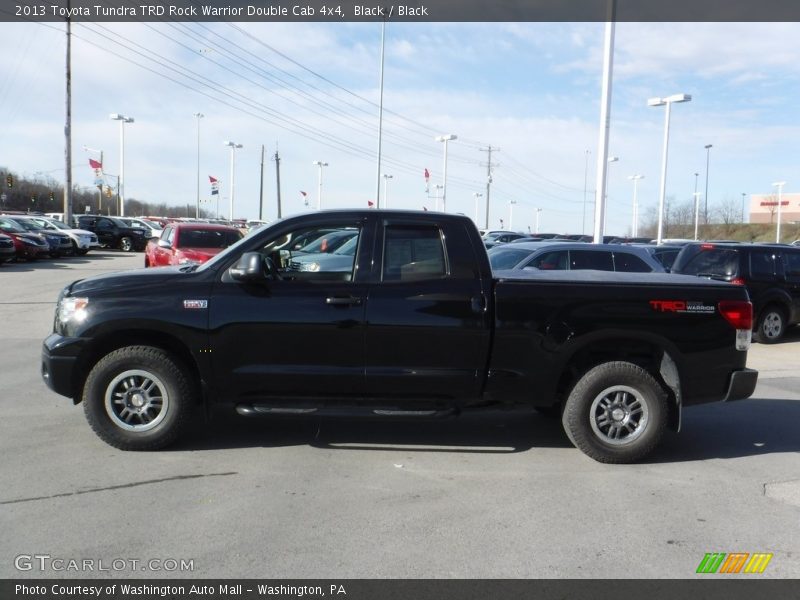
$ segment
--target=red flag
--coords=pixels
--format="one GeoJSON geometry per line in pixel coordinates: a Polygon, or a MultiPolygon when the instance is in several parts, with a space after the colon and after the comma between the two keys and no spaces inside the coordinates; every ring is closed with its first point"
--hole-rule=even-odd
{"type": "Polygon", "coordinates": [[[424,171],[424,177],[427,183],[430,177],[430,174],[427,168],[425,168],[424,171]]]}
{"type": "Polygon", "coordinates": [[[212,184],[217,182],[218,181],[217,178],[214,177],[209,175],[209,180],[212,184]]]}
{"type": "Polygon", "coordinates": [[[89,163],[91,168],[94,169],[102,169],[102,163],[93,159],[89,158],[89,163]]]}
{"type": "Polygon", "coordinates": [[[307,195],[307,193],[301,190],[300,192],[303,197],[306,197],[307,195]]]}
{"type": "Polygon", "coordinates": [[[428,211],[427,207],[423,206],[422,208],[424,209],[422,210],[427,212],[428,211]]]}
{"type": "Polygon", "coordinates": [[[214,177],[209,175],[209,178],[211,190],[211,195],[218,195],[219,193],[219,186],[218,179],[214,177]]]}
{"type": "Polygon", "coordinates": [[[368,203],[368,208],[372,208],[374,205],[375,204],[371,201],[366,202],[368,203]]]}

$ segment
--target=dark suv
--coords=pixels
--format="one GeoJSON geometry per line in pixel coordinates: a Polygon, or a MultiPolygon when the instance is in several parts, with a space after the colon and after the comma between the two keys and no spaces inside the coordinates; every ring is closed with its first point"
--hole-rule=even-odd
{"type": "Polygon", "coordinates": [[[787,327],[800,322],[800,248],[785,245],[721,243],[692,243],[686,245],[676,258],[672,268],[672,272],[716,279],[746,286],[753,304],[755,336],[756,340],[763,343],[775,343],[782,338],[787,327]]]}
{"type": "Polygon", "coordinates": [[[143,228],[129,226],[120,219],[99,215],[76,215],[74,219],[76,228],[87,230],[96,234],[100,243],[107,247],[116,248],[127,252],[144,250],[148,239],[148,235],[143,228]]]}

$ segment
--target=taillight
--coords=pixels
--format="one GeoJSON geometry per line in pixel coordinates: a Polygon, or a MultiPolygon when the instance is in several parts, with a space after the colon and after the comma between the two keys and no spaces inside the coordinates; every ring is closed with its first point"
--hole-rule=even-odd
{"type": "Polygon", "coordinates": [[[736,341],[735,345],[737,350],[746,350],[750,348],[752,334],[753,316],[752,304],[748,301],[719,301],[719,307],[720,313],[736,330],[736,341]]]}
{"type": "Polygon", "coordinates": [[[745,285],[746,283],[744,278],[740,277],[735,277],[729,282],[735,285],[745,285]]]}
{"type": "Polygon", "coordinates": [[[714,249],[715,246],[712,244],[703,243],[705,244],[701,244],[700,247],[703,250],[707,250],[714,249]]]}

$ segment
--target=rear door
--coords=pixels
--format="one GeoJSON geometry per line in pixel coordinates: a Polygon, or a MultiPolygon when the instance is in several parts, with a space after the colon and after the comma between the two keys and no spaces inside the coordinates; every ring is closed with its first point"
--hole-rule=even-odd
{"type": "Polygon", "coordinates": [[[792,297],[793,309],[793,314],[790,318],[790,323],[797,323],[800,319],[800,249],[796,250],[786,249],[783,252],[783,267],[787,286],[787,290],[792,297]]]}
{"type": "Polygon", "coordinates": [[[488,358],[490,323],[487,308],[489,291],[483,289],[474,252],[463,221],[402,218],[384,219],[379,227],[373,269],[374,284],[370,289],[366,313],[366,396],[376,398],[402,398],[451,402],[458,399],[476,398],[480,392],[488,358]]]}

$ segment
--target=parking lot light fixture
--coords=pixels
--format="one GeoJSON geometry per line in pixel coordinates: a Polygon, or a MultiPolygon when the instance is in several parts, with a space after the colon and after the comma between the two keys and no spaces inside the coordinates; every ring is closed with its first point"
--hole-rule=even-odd
{"type": "Polygon", "coordinates": [[[442,212],[446,212],[446,198],[447,176],[447,172],[448,142],[457,139],[457,135],[451,134],[437,136],[434,140],[444,143],[443,172],[442,197],[442,212]]]}
{"type": "Polygon", "coordinates": [[[384,208],[388,208],[388,180],[393,178],[393,175],[384,173],[382,176],[384,180],[384,208]]]}
{"type": "Polygon", "coordinates": [[[632,237],[638,237],[638,200],[637,195],[638,181],[644,178],[644,176],[639,174],[628,176],[628,179],[633,181],[634,186],[633,193],[633,204],[632,208],[633,210],[631,234],[632,237]]]}
{"type": "Polygon", "coordinates": [[[657,238],[656,243],[661,246],[663,238],[663,224],[666,184],[670,117],[672,104],[691,101],[692,96],[688,94],[676,94],[663,98],[649,98],[646,105],[653,107],[660,106],[665,106],[665,119],[660,188],[659,197],[658,215],[657,238]]]}
{"type": "Polygon", "coordinates": [[[124,125],[127,123],[134,123],[134,118],[117,113],[113,113],[108,116],[112,120],[116,120],[120,122],[120,159],[119,190],[119,216],[125,216],[124,207],[124,125]]]}
{"type": "Polygon", "coordinates": [[[780,181],[772,184],[772,186],[778,188],[777,213],[776,243],[780,243],[781,235],[782,205],[782,190],[786,183],[786,181],[780,181]]]}
{"type": "Polygon", "coordinates": [[[319,167],[318,186],[317,210],[321,210],[322,202],[322,171],[323,167],[327,167],[329,163],[322,161],[316,160],[311,163],[319,167]]]}
{"type": "Polygon", "coordinates": [[[243,147],[243,145],[230,141],[224,141],[223,144],[231,149],[230,183],[229,221],[233,222],[234,217],[234,202],[235,180],[235,150],[243,147]]]}

